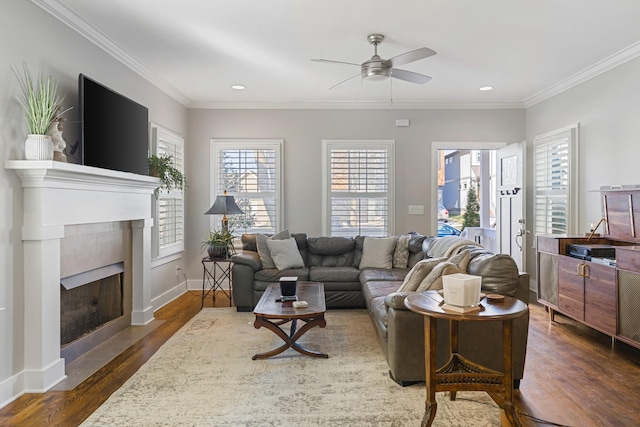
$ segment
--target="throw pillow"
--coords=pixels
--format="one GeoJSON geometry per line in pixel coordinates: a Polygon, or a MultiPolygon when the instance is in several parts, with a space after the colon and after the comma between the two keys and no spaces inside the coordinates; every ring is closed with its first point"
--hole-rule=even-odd
{"type": "Polygon", "coordinates": [[[442,276],[450,274],[460,273],[464,273],[464,271],[460,270],[458,266],[447,261],[441,263],[434,268],[420,284],[417,289],[417,292],[421,292],[429,290],[438,290],[443,288],[442,281],[442,276]]]}
{"type": "Polygon", "coordinates": [[[402,235],[398,237],[393,255],[393,259],[392,263],[394,268],[406,268],[408,263],[409,255],[409,244],[411,237],[410,235],[402,235]]]}
{"type": "Polygon", "coordinates": [[[268,239],[269,240],[282,240],[291,238],[289,230],[283,230],[270,237],[263,234],[256,234],[256,243],[257,249],[262,265],[264,269],[272,269],[277,268],[271,256],[270,251],[266,243],[268,239]]]}
{"type": "Polygon", "coordinates": [[[377,238],[369,237],[365,237],[363,245],[363,252],[360,264],[359,265],[359,269],[368,268],[366,267],[374,268],[391,269],[393,265],[392,261],[397,239],[394,235],[393,237],[377,238]]]}
{"type": "Polygon", "coordinates": [[[290,238],[285,240],[272,240],[268,239],[266,242],[275,265],[278,270],[283,270],[297,268],[304,268],[304,262],[298,248],[294,238],[290,238]]]}
{"type": "Polygon", "coordinates": [[[414,292],[425,278],[432,270],[437,265],[446,260],[445,258],[430,258],[419,261],[408,273],[398,291],[399,292],[414,292]]]}

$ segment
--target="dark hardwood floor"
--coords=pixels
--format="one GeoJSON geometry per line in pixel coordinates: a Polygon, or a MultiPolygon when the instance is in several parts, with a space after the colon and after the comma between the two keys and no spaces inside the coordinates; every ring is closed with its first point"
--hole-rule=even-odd
{"type": "MultiPolygon", "coordinates": [[[[554,323],[549,322],[544,307],[531,303],[531,318],[525,374],[519,391],[515,392],[516,408],[520,424],[525,427],[532,426],[561,425],[578,427],[601,426],[640,426],[640,350],[619,342],[613,348],[610,338],[558,314],[554,323]]],[[[164,342],[200,310],[200,294],[187,293],[155,313],[155,317],[164,321],[160,325],[74,389],[69,391],[52,391],[42,394],[26,394],[0,410],[0,426],[77,426],[97,408],[150,358],[164,342]]],[[[229,300],[219,293],[215,306],[229,306],[229,300]]],[[[211,306],[213,301],[209,297],[204,306],[211,306]]]]}

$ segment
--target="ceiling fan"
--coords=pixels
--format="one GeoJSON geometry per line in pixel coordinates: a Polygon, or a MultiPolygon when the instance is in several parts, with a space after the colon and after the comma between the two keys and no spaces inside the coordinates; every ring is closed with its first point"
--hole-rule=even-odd
{"type": "Polygon", "coordinates": [[[312,61],[319,62],[352,65],[360,67],[361,69],[360,73],[345,80],[331,87],[330,89],[335,88],[359,76],[366,81],[380,81],[385,80],[390,77],[413,83],[422,84],[426,83],[431,80],[431,77],[421,74],[393,67],[423,59],[436,54],[436,52],[426,47],[421,48],[407,52],[385,60],[378,55],[377,47],[384,39],[383,34],[371,34],[367,36],[368,42],[374,46],[374,55],[368,60],[360,64],[324,59],[312,59],[312,61]]]}

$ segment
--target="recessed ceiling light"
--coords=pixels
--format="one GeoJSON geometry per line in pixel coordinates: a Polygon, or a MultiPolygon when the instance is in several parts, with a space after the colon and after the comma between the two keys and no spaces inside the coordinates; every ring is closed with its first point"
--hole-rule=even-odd
{"type": "Polygon", "coordinates": [[[493,87],[491,86],[484,86],[479,88],[480,91],[488,91],[493,90],[493,87]]]}
{"type": "Polygon", "coordinates": [[[235,90],[244,90],[245,88],[245,86],[244,85],[236,84],[234,85],[232,85],[231,88],[235,90]]]}

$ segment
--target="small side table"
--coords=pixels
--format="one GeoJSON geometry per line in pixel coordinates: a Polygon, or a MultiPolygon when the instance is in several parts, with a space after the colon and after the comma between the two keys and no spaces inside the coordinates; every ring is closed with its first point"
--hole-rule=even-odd
{"type": "Polygon", "coordinates": [[[515,411],[513,405],[512,333],[513,319],[525,315],[529,309],[525,303],[515,298],[508,297],[498,302],[490,302],[486,298],[481,301],[482,311],[465,314],[444,310],[441,305],[444,299],[437,291],[411,294],[405,300],[405,307],[424,316],[426,388],[425,414],[421,426],[431,426],[436,414],[437,405],[434,394],[439,391],[449,391],[451,400],[455,400],[457,391],[486,391],[504,412],[512,426],[518,425],[515,419],[515,411]],[[458,324],[462,321],[490,321],[493,320],[503,321],[503,335],[504,373],[495,371],[468,360],[458,353],[458,324]],[[436,365],[437,343],[437,318],[447,319],[450,323],[450,359],[444,366],[437,369],[436,365]]]}
{"type": "Polygon", "coordinates": [[[204,300],[209,293],[212,293],[213,302],[215,303],[217,290],[221,291],[229,298],[229,306],[232,306],[232,277],[231,275],[233,262],[229,257],[220,259],[206,257],[202,259],[203,271],[202,295],[201,308],[204,307],[204,300]],[[229,286],[228,290],[223,287],[227,282],[229,286]]]}

